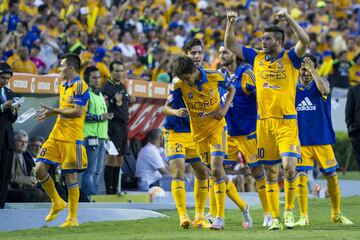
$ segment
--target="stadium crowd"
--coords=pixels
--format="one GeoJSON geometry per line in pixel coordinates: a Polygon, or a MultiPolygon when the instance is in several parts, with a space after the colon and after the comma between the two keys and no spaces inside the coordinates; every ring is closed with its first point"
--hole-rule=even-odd
{"type": "MultiPolygon", "coordinates": [[[[232,9],[239,13],[236,30],[238,41],[253,47],[260,47],[261,33],[266,26],[273,22],[273,14],[282,9],[287,9],[291,16],[303,26],[309,34],[311,41],[308,49],[320,59],[320,76],[329,77],[332,86],[340,89],[339,96],[344,96],[342,90],[360,81],[360,63],[359,56],[360,50],[359,19],[358,10],[360,6],[357,0],[325,1],[302,0],[296,1],[214,0],[210,1],[178,0],[129,0],[125,1],[115,0],[65,0],[61,1],[45,0],[5,0],[0,3],[1,32],[0,36],[1,46],[0,58],[11,65],[15,72],[42,74],[57,72],[59,56],[68,51],[80,54],[82,62],[82,75],[86,66],[95,66],[100,70],[103,81],[110,77],[109,63],[115,59],[126,63],[129,78],[144,79],[151,81],[170,82],[169,67],[173,58],[182,54],[182,47],[187,39],[195,37],[203,40],[205,48],[205,67],[215,68],[218,64],[217,51],[223,40],[227,10],[232,9]]],[[[285,48],[289,49],[295,42],[292,32],[287,29],[285,48]]]]}

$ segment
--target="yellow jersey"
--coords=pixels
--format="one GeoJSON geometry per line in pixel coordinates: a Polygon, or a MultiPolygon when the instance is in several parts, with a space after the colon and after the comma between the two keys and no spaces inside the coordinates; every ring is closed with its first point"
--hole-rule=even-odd
{"type": "Polygon", "coordinates": [[[349,74],[350,86],[354,86],[360,83],[360,65],[355,65],[351,66],[349,70],[349,74]]]}
{"type": "MultiPolygon", "coordinates": [[[[66,142],[79,143],[83,141],[84,135],[84,124],[86,113],[86,107],[85,107],[81,116],[77,118],[67,118],[61,115],[58,115],[56,122],[51,133],[50,134],[49,139],[54,139],[66,142]]],[[[59,109],[70,109],[76,107],[74,105],[87,106],[88,100],[90,96],[88,90],[88,86],[79,76],[69,82],[67,81],[62,83],[59,87],[60,98],[59,109]]]]}
{"type": "Polygon", "coordinates": [[[221,108],[221,99],[220,92],[222,87],[226,89],[229,87],[230,83],[222,74],[214,70],[206,70],[199,68],[201,72],[201,81],[192,86],[180,80],[174,83],[168,100],[169,103],[183,100],[189,113],[191,132],[193,133],[194,141],[200,142],[205,139],[219,128],[224,128],[226,125],[225,117],[220,120],[214,119],[213,114],[221,108]]]}
{"type": "Polygon", "coordinates": [[[297,56],[294,49],[288,50],[283,50],[277,58],[272,58],[264,53],[251,48],[243,47],[243,54],[246,61],[253,66],[253,70],[255,74],[258,110],[258,119],[273,118],[282,118],[287,119],[292,118],[296,118],[297,112],[295,107],[296,87],[300,66],[301,68],[302,59],[297,56]]]}

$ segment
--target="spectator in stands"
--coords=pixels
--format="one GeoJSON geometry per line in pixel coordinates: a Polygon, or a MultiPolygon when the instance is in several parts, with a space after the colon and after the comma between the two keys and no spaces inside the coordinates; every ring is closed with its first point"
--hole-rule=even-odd
{"type": "Polygon", "coordinates": [[[120,170],[123,163],[124,156],[127,151],[128,140],[127,138],[128,132],[127,127],[129,116],[129,104],[135,100],[128,93],[124,84],[126,77],[126,70],[124,64],[118,61],[114,61],[110,63],[111,79],[107,80],[102,90],[108,108],[108,112],[113,114],[115,116],[109,121],[108,128],[109,139],[113,142],[118,152],[117,156],[106,155],[105,168],[104,175],[106,191],[107,194],[113,194],[117,193],[120,170]]]}
{"type": "Polygon", "coordinates": [[[6,202],[41,202],[45,197],[44,193],[41,189],[37,188],[38,181],[34,174],[34,170],[35,164],[32,158],[24,157],[24,153],[26,152],[28,145],[28,134],[23,130],[19,130],[14,132],[15,144],[15,153],[12,165],[11,172],[11,177],[9,189],[6,202]]]}
{"type": "Polygon", "coordinates": [[[13,63],[12,61],[11,66],[14,72],[26,73],[37,74],[37,69],[35,64],[30,60],[29,51],[28,47],[24,46],[21,46],[18,51],[18,54],[19,58],[17,58],[13,63]]]}
{"type": "Polygon", "coordinates": [[[336,61],[335,62],[334,61],[332,74],[330,76],[329,81],[332,88],[332,97],[337,98],[345,98],[349,87],[349,70],[351,66],[351,61],[350,63],[347,59],[347,51],[341,51],[338,56],[336,61]]]}
{"type": "Polygon", "coordinates": [[[28,151],[27,152],[29,155],[33,160],[35,162],[37,156],[40,152],[42,146],[45,140],[44,138],[39,136],[35,136],[35,137],[30,138],[28,147],[28,151]]]}
{"type": "Polygon", "coordinates": [[[159,149],[161,145],[162,139],[162,133],[160,129],[152,129],[146,136],[146,144],[139,152],[136,164],[136,171],[135,176],[139,178],[138,189],[142,191],[145,191],[154,186],[159,186],[159,179],[164,175],[169,174],[169,167],[166,167],[160,153],[159,149]]]}
{"type": "Polygon", "coordinates": [[[85,69],[84,78],[85,82],[89,85],[90,98],[84,126],[84,146],[85,144],[88,160],[88,167],[83,174],[81,187],[83,192],[88,196],[95,195],[97,191],[104,165],[105,149],[105,142],[108,137],[108,120],[112,119],[113,114],[107,112],[107,107],[103,96],[101,92],[100,83],[100,72],[95,66],[91,66],[85,69]]]}
{"type": "Polygon", "coordinates": [[[18,115],[17,112],[18,108],[12,106],[15,95],[11,90],[6,87],[9,81],[13,74],[11,67],[5,62],[0,62],[0,143],[0,185],[0,209],[4,208],[8,190],[8,185],[10,180],[11,168],[12,164],[15,145],[14,144],[14,140],[13,129],[12,125],[16,120],[18,115]]]}
{"type": "Polygon", "coordinates": [[[30,52],[30,60],[35,64],[38,74],[42,74],[44,71],[46,67],[46,64],[41,60],[38,57],[39,54],[41,49],[39,48],[41,47],[34,45],[36,46],[33,46],[30,52]]]}
{"type": "Polygon", "coordinates": [[[356,85],[350,88],[347,94],[347,99],[345,111],[345,121],[347,126],[348,132],[348,134],[351,139],[352,146],[353,148],[353,152],[355,156],[357,161],[358,168],[360,171],[360,84],[356,85]]]}

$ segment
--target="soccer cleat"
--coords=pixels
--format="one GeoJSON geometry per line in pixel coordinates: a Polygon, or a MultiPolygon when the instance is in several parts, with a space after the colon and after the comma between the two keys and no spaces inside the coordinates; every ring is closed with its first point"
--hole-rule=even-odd
{"type": "Polygon", "coordinates": [[[74,220],[70,219],[66,219],[64,223],[59,226],[60,228],[75,227],[79,227],[79,224],[77,220],[76,219],[74,220]]]}
{"type": "Polygon", "coordinates": [[[185,229],[188,229],[191,223],[191,222],[188,216],[186,215],[182,216],[180,218],[180,226],[185,229]]]}
{"type": "Polygon", "coordinates": [[[58,213],[64,209],[66,208],[66,202],[62,200],[56,203],[52,203],[52,205],[50,211],[46,217],[45,216],[45,221],[52,221],[56,218],[58,213]]]}
{"type": "Polygon", "coordinates": [[[270,227],[272,223],[272,216],[270,215],[264,215],[263,226],[264,227],[270,227]]]}
{"type": "Polygon", "coordinates": [[[209,224],[205,218],[200,218],[202,219],[194,219],[193,224],[192,222],[193,228],[210,228],[211,224],[209,224]]]}
{"type": "Polygon", "coordinates": [[[224,219],[220,218],[222,217],[217,217],[215,221],[211,224],[210,229],[217,230],[219,230],[224,229],[224,225],[225,225],[224,219]]]}
{"type": "Polygon", "coordinates": [[[250,209],[248,205],[246,210],[242,212],[243,218],[243,222],[242,224],[245,229],[249,229],[253,226],[253,222],[250,214],[250,209]]]}
{"type": "Polygon", "coordinates": [[[341,213],[339,214],[338,214],[333,217],[332,218],[332,222],[338,224],[348,225],[352,225],[353,223],[352,221],[347,218],[341,213]]]}
{"type": "Polygon", "coordinates": [[[291,229],[295,227],[295,221],[292,211],[285,211],[284,216],[284,224],[287,229],[291,229]]]}
{"type": "Polygon", "coordinates": [[[272,223],[268,230],[271,231],[279,230],[283,230],[283,226],[279,219],[278,218],[274,218],[273,220],[272,218],[272,223]]]}
{"type": "Polygon", "coordinates": [[[208,223],[213,224],[211,223],[215,222],[216,218],[210,215],[210,213],[208,213],[205,215],[205,219],[206,219],[208,223]]]}
{"type": "Polygon", "coordinates": [[[306,217],[300,217],[300,219],[294,224],[297,226],[303,226],[301,227],[305,226],[308,226],[309,224],[309,219],[306,217]]]}

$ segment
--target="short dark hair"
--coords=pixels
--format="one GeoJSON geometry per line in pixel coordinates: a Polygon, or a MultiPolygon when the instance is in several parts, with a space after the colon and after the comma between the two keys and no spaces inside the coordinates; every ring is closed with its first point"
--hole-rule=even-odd
{"type": "Polygon", "coordinates": [[[162,133],[161,129],[157,128],[150,130],[146,135],[145,139],[146,143],[155,141],[158,138],[162,135],[162,133]]]}
{"type": "Polygon", "coordinates": [[[304,55],[304,58],[308,57],[308,59],[309,57],[314,64],[314,67],[317,68],[318,64],[318,59],[315,55],[308,53],[304,55]]]}
{"type": "Polygon", "coordinates": [[[283,45],[284,45],[285,39],[285,35],[284,30],[277,26],[273,25],[274,26],[270,26],[264,29],[264,32],[270,32],[274,33],[274,34],[276,40],[280,40],[282,44],[283,45]]]}
{"type": "Polygon", "coordinates": [[[174,76],[178,76],[182,74],[191,74],[193,71],[195,67],[195,65],[191,58],[186,56],[181,56],[177,58],[176,58],[171,65],[171,72],[173,75],[174,76]]]}
{"type": "Polygon", "coordinates": [[[10,65],[6,62],[0,62],[0,74],[4,73],[8,73],[11,74],[12,77],[13,73],[13,72],[10,65]]]}
{"type": "Polygon", "coordinates": [[[81,61],[78,55],[74,53],[65,53],[67,54],[63,54],[60,59],[62,60],[65,59],[68,66],[70,66],[74,68],[76,72],[79,72],[81,65],[81,61]]]}
{"type": "Polygon", "coordinates": [[[97,67],[95,66],[90,66],[86,68],[84,72],[84,80],[88,85],[90,78],[90,76],[92,72],[99,71],[97,67]]]}
{"type": "Polygon", "coordinates": [[[183,47],[183,49],[186,55],[189,51],[191,51],[192,47],[200,45],[198,46],[201,46],[203,48],[202,42],[197,38],[193,38],[191,39],[186,42],[185,43],[183,47]]]}
{"type": "Polygon", "coordinates": [[[125,65],[123,63],[117,60],[111,62],[109,68],[111,73],[114,69],[114,65],[125,65]]]}
{"type": "Polygon", "coordinates": [[[31,137],[29,140],[29,142],[34,142],[39,141],[43,143],[45,142],[45,139],[43,137],[39,136],[33,136],[35,137],[31,137]]]}

